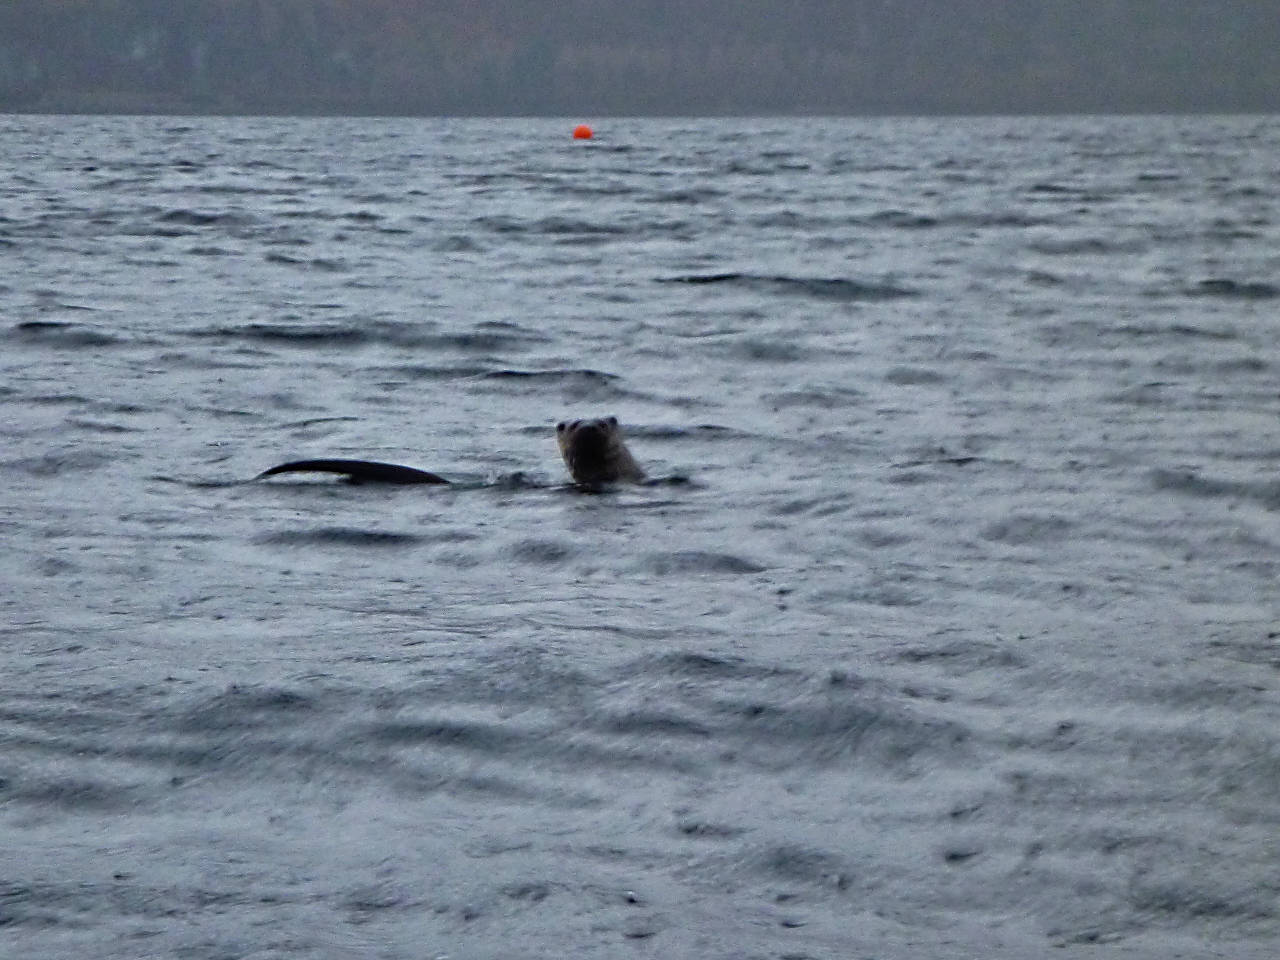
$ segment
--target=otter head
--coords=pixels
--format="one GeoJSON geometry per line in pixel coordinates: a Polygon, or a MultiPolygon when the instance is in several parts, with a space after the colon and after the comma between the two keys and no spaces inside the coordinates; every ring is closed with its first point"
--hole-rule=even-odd
{"type": "Polygon", "coordinates": [[[637,481],[644,479],[644,474],[631,455],[623,440],[621,429],[615,416],[583,420],[562,421],[556,425],[557,439],[562,456],[574,481],[589,486],[618,482],[622,480],[637,481]]]}

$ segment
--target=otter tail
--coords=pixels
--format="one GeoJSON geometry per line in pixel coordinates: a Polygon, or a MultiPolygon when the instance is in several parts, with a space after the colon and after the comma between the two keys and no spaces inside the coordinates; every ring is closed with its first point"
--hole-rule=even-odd
{"type": "Polygon", "coordinates": [[[260,479],[279,474],[294,472],[320,472],[341,474],[356,482],[373,482],[395,484],[449,484],[448,480],[429,472],[406,466],[381,462],[349,459],[315,459],[286,462],[261,472],[255,479],[260,479]]]}

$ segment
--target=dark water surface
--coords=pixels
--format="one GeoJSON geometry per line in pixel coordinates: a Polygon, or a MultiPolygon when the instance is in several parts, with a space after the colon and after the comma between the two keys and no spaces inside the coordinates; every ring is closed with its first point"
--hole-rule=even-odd
{"type": "Polygon", "coordinates": [[[0,946],[21,957],[618,958],[1273,957],[1280,931],[1280,360],[1280,122],[1273,118],[607,121],[584,143],[562,121],[0,118],[0,837],[0,946]],[[616,413],[650,474],[691,481],[586,495],[566,488],[551,428],[559,418],[616,413]],[[314,456],[405,462],[463,482],[446,488],[355,486],[307,475],[240,484],[276,462],[314,456]]]}

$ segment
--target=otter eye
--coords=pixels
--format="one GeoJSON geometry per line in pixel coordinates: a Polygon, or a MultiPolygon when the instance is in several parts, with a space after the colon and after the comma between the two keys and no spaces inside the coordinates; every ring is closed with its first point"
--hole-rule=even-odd
{"type": "Polygon", "coordinates": [[[618,421],[616,416],[610,416],[606,418],[606,422],[611,426],[618,426],[618,421]]]}

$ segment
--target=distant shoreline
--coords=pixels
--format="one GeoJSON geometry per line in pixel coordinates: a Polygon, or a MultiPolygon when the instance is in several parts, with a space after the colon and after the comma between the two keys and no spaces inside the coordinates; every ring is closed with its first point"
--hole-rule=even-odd
{"type": "Polygon", "coordinates": [[[246,104],[209,104],[169,98],[159,100],[129,95],[58,97],[32,103],[8,104],[0,102],[0,115],[41,116],[94,116],[335,118],[354,117],[373,119],[492,118],[548,119],[589,117],[638,118],[709,118],[789,117],[798,119],[919,117],[924,118],[1007,117],[1176,116],[1280,116],[1280,108],[1255,108],[1211,107],[1176,109],[1151,109],[968,110],[895,109],[848,111],[814,110],[761,110],[689,112],[579,110],[515,111],[424,111],[381,109],[364,105],[351,105],[347,108],[327,106],[281,105],[277,107],[257,107],[246,104]]]}

